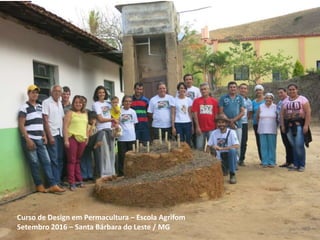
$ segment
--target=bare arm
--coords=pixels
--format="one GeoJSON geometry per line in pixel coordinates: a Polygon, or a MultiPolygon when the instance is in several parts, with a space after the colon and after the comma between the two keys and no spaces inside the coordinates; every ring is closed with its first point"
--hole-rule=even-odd
{"type": "Polygon", "coordinates": [[[64,144],[66,148],[69,148],[69,138],[68,129],[70,125],[72,115],[72,111],[68,111],[65,116],[64,119],[63,130],[64,144]]]}
{"type": "Polygon", "coordinates": [[[18,125],[20,132],[22,136],[23,137],[24,137],[26,141],[27,147],[30,150],[34,150],[36,148],[35,144],[28,136],[28,134],[25,128],[25,123],[26,119],[27,118],[19,116],[21,117],[18,118],[18,125]]]}
{"type": "Polygon", "coordinates": [[[310,127],[311,115],[311,108],[309,102],[308,102],[304,104],[303,107],[305,114],[305,122],[303,128],[303,132],[306,133],[307,133],[308,129],[309,125],[310,127]]]}
{"type": "Polygon", "coordinates": [[[43,113],[44,128],[46,135],[48,139],[49,144],[52,145],[56,142],[55,141],[51,133],[50,127],[49,124],[49,119],[48,115],[44,114],[43,113]]]}
{"type": "Polygon", "coordinates": [[[176,107],[171,107],[171,121],[172,131],[172,135],[176,136],[174,135],[176,135],[175,122],[176,111],[176,107]]]}

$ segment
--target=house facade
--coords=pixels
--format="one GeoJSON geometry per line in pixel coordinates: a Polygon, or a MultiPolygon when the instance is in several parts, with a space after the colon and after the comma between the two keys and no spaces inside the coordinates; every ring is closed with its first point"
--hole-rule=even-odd
{"type": "Polygon", "coordinates": [[[121,98],[123,94],[121,74],[122,58],[114,49],[93,36],[40,7],[29,2],[0,2],[0,64],[1,68],[0,77],[2,91],[0,98],[2,102],[0,128],[0,202],[19,197],[34,191],[34,186],[28,166],[23,156],[20,144],[20,136],[18,128],[17,114],[20,107],[27,99],[27,87],[32,84],[38,85],[41,89],[40,93],[42,100],[49,95],[51,87],[56,84],[71,87],[71,100],[74,95],[82,95],[88,98],[88,109],[92,106],[94,89],[99,85],[107,87],[110,94],[121,98]]]}
{"type": "MultiPolygon", "coordinates": [[[[311,70],[315,71],[320,69],[320,27],[319,23],[320,19],[320,8],[316,8],[269,19],[227,28],[215,30],[208,32],[205,28],[202,37],[203,41],[212,46],[213,52],[218,51],[227,51],[232,45],[232,40],[237,40],[241,43],[251,43],[258,56],[268,53],[275,55],[280,52],[282,55],[292,57],[292,63],[299,61],[303,66],[305,70],[311,70]]],[[[233,75],[221,77],[221,85],[225,86],[230,80],[243,81],[248,81],[248,74],[244,74],[251,69],[245,69],[244,73],[235,71],[233,75]]],[[[259,83],[284,80],[283,76],[276,72],[272,73],[259,79],[259,83]]],[[[290,74],[284,77],[291,77],[290,74]]]]}

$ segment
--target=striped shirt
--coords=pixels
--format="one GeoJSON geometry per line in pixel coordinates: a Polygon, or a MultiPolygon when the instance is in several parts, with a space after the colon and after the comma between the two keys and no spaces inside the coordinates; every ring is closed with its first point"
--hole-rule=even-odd
{"type": "Polygon", "coordinates": [[[42,109],[42,105],[38,103],[34,106],[28,102],[24,103],[26,104],[23,104],[19,111],[18,116],[18,117],[22,117],[26,119],[25,124],[25,128],[28,134],[29,138],[37,140],[42,139],[44,128],[43,124],[42,109]]]}
{"type": "Polygon", "coordinates": [[[147,111],[149,103],[149,98],[148,100],[145,96],[139,97],[141,98],[136,98],[134,95],[132,98],[131,108],[135,110],[136,113],[138,118],[138,122],[148,122],[147,111]]]}

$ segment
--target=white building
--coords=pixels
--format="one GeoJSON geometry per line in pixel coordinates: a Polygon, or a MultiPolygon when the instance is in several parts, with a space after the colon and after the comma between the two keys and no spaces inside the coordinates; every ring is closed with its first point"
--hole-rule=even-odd
{"type": "Polygon", "coordinates": [[[121,76],[122,55],[105,43],[54,14],[47,11],[43,8],[28,2],[0,2],[0,70],[1,92],[0,97],[2,104],[1,110],[0,133],[0,202],[24,195],[34,190],[30,172],[22,154],[17,121],[18,108],[27,100],[27,87],[32,84],[40,86],[42,97],[48,95],[51,87],[55,84],[70,87],[72,96],[77,95],[85,95],[88,100],[88,107],[92,106],[94,89],[99,85],[103,85],[107,87],[112,95],[122,96],[123,86],[121,76]]]}

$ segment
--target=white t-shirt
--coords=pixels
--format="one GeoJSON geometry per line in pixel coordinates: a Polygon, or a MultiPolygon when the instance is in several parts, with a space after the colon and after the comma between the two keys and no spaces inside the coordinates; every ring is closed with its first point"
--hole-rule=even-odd
{"type": "MultiPolygon", "coordinates": [[[[104,118],[111,118],[111,114],[110,112],[111,108],[111,104],[109,102],[105,101],[103,102],[97,101],[93,104],[92,109],[98,114],[96,115],[100,115],[104,118]]],[[[107,129],[111,129],[111,122],[106,122],[100,123],[98,120],[97,122],[97,130],[107,129]]]]}
{"type": "Polygon", "coordinates": [[[57,135],[63,136],[63,122],[64,112],[61,101],[56,102],[51,96],[49,98],[45,99],[42,103],[42,112],[43,114],[48,116],[48,119],[50,130],[52,136],[59,136],[57,135]]]}
{"type": "MultiPolygon", "coordinates": [[[[200,89],[198,87],[192,86],[189,88],[187,88],[186,96],[192,100],[192,103],[194,99],[200,97],[201,95],[200,89]]],[[[179,93],[177,90],[176,95],[177,98],[179,94],[179,93]]]]}
{"type": "Polygon", "coordinates": [[[119,117],[120,123],[120,125],[122,129],[122,134],[118,139],[118,141],[135,141],[136,139],[135,128],[135,124],[139,122],[138,121],[136,113],[132,108],[130,108],[127,110],[123,108],[121,108],[120,119],[119,117]]]}
{"type": "Polygon", "coordinates": [[[175,122],[178,123],[187,123],[192,121],[190,117],[188,109],[192,106],[192,101],[190,98],[186,97],[182,99],[178,97],[177,97],[174,99],[175,103],[174,102],[175,110],[175,122]]]}
{"type": "MultiPolygon", "coordinates": [[[[211,134],[208,141],[208,146],[213,146],[226,147],[234,145],[239,144],[239,141],[236,134],[235,130],[229,129],[224,133],[222,133],[220,129],[215,129],[211,134]],[[230,131],[227,141],[226,143],[226,138],[229,131],[230,131]]],[[[217,159],[221,159],[220,152],[228,152],[228,150],[224,150],[222,151],[217,151],[217,159]]]]}
{"type": "Polygon", "coordinates": [[[171,107],[174,106],[174,98],[170,95],[166,94],[164,97],[160,97],[157,95],[151,98],[148,108],[148,113],[152,113],[153,115],[152,127],[159,128],[170,128],[171,126],[171,107]]]}

